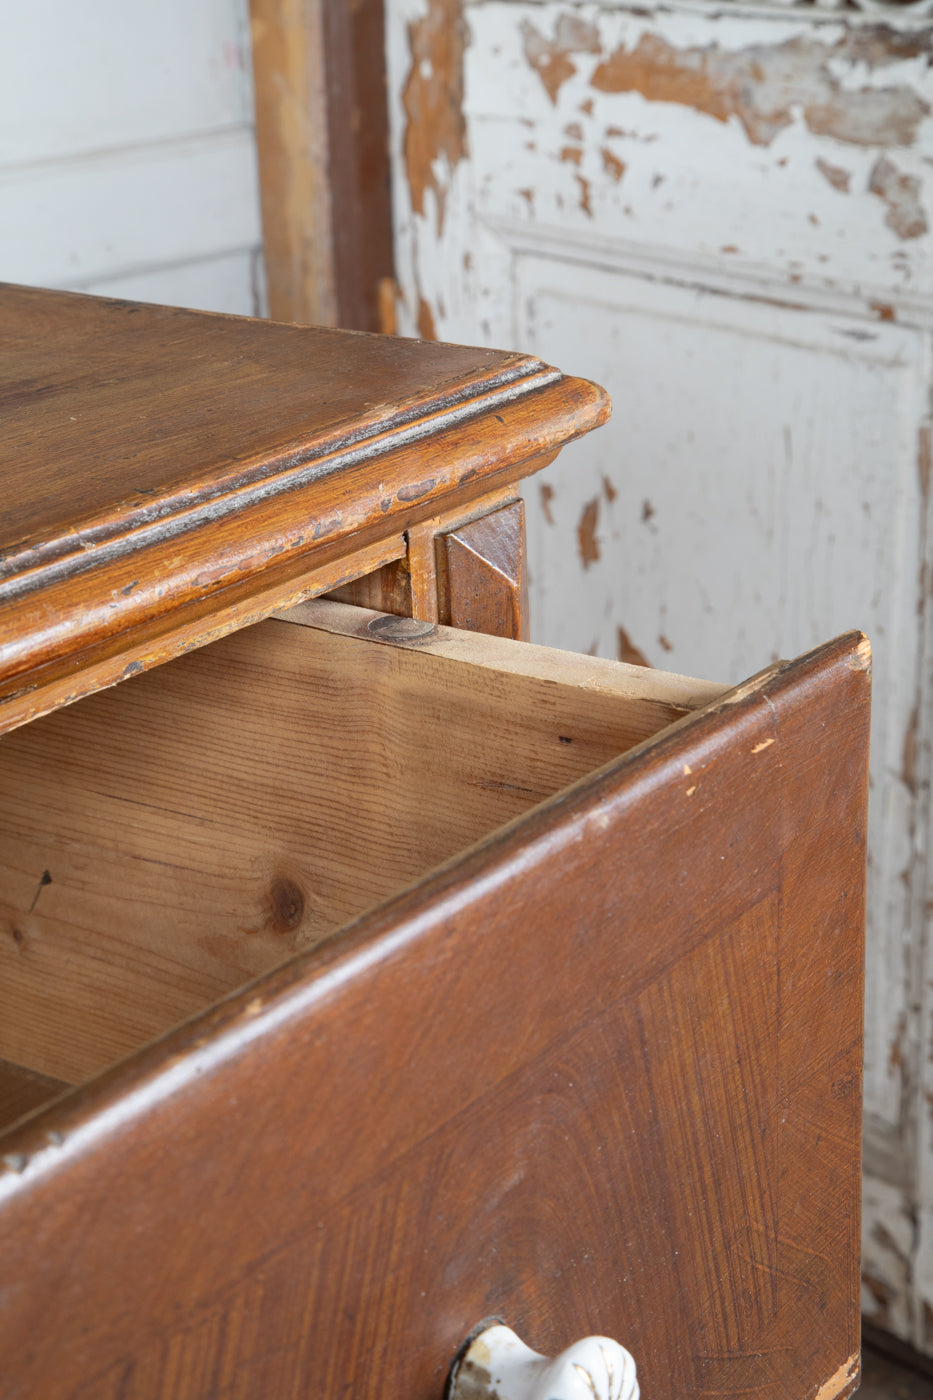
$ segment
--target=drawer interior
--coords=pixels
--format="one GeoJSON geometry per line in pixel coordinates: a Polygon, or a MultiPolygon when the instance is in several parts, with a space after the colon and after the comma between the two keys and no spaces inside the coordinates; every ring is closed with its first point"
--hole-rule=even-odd
{"type": "Polygon", "coordinates": [[[0,1126],[67,1085],[79,1083],[296,952],[309,947],[534,806],[722,693],[723,687],[658,672],[420,624],[321,600],[241,631],[0,738],[0,1062],[0,1126]]]}

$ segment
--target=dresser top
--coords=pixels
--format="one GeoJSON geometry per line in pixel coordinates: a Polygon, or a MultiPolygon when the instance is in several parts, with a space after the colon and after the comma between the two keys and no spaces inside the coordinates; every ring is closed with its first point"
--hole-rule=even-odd
{"type": "Polygon", "coordinates": [[[202,617],[215,606],[350,549],[358,549],[542,466],[564,442],[596,425],[609,414],[603,391],[520,354],[298,326],[0,284],[0,701],[67,669],[80,670],[103,651],[114,654],[132,638],[155,633],[193,611],[202,617]]]}
{"type": "Polygon", "coordinates": [[[527,356],[37,290],[6,285],[0,291],[0,571],[8,578],[27,547],[41,556],[61,555],[158,520],[164,524],[196,503],[219,502],[238,492],[242,500],[335,469],[380,437],[383,449],[396,437],[408,442],[442,426],[442,420],[481,410],[489,396],[507,401],[563,377],[527,356]]]}

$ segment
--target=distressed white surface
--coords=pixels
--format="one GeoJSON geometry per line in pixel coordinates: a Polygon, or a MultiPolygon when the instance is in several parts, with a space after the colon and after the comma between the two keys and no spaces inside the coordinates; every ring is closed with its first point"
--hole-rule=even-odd
{"type": "Polygon", "coordinates": [[[871,808],[873,971],[868,987],[867,1110],[887,1128],[897,1127],[901,1085],[890,1059],[885,1010],[903,1003],[909,908],[901,872],[910,861],[911,794],[902,780],[903,743],[920,677],[914,585],[921,558],[921,495],[916,469],[916,424],[925,407],[920,388],[927,370],[927,345],[919,331],[875,324],[868,340],[851,340],[852,318],[826,318],[523,256],[515,265],[521,313],[518,342],[614,388],[614,418],[592,442],[573,445],[529,490],[533,612],[548,644],[617,655],[620,627],[650,663],[669,669],[734,681],[855,626],[867,631],[874,643],[873,800],[871,808]],[[589,503],[599,558],[582,567],[578,531],[589,503]],[[541,486],[550,487],[549,524],[542,505],[541,486]]]}
{"type": "Polygon", "coordinates": [[[179,137],[253,122],[248,76],[249,51],[243,42],[244,9],[228,0],[162,0],[156,5],[133,0],[29,0],[29,4],[3,7],[3,41],[0,48],[0,165],[58,158],[74,154],[179,137]]]}
{"type": "MultiPolygon", "coordinates": [[[[516,23],[518,6],[491,3],[470,9],[471,55],[483,53],[483,62],[468,63],[467,95],[476,210],[488,218],[506,218],[631,241],[679,255],[722,258],[862,294],[899,292],[923,295],[932,306],[930,279],[931,235],[899,240],[886,225],[887,205],[867,188],[881,148],[826,136],[813,137],[794,100],[792,45],[805,46],[795,65],[819,83],[821,97],[837,82],[841,89],[913,89],[930,81],[923,57],[893,62],[870,73],[864,63],[842,61],[832,52],[848,32],[840,22],[803,23],[795,16],[731,19],[723,6],[720,19],[674,10],[647,17],[591,5],[573,9],[574,17],[599,35],[598,53],[570,53],[576,72],[560,86],[556,107],[526,55],[533,35],[552,41],[565,6],[537,6],[516,23]],[[594,88],[591,80],[616,50],[635,51],[646,36],[669,50],[748,55],[748,64],[775,65],[779,93],[761,99],[759,108],[789,106],[794,118],[765,143],[766,131],[755,145],[736,114],[723,121],[673,102],[649,101],[639,92],[607,93],[594,88]],[[816,163],[820,159],[849,178],[850,194],[833,187],[816,163]],[[606,154],[626,167],[618,181],[606,171],[606,154]],[[534,179],[529,182],[529,156],[535,156],[534,179]],[[588,182],[588,213],[581,180],[588,182]]],[[[903,175],[931,183],[927,157],[933,148],[933,116],[918,124],[915,144],[884,149],[903,175]]],[[[843,126],[861,129],[855,116],[843,126]]]]}
{"type": "Polygon", "coordinates": [[[449,1400],[640,1400],[634,1359],[621,1345],[607,1337],[591,1336],[574,1343],[553,1360],[533,1351],[508,1326],[494,1325],[474,1339],[453,1375],[449,1400]]]}
{"type": "MultiPolygon", "coordinates": [[[[444,0],[388,0],[398,265],[405,326],[433,323],[439,338],[522,348],[607,385],[616,407],[611,426],[572,448],[527,490],[533,635],[553,645],[618,655],[623,636],[655,665],[732,682],[851,626],[868,631],[875,650],[866,1053],[866,1275],[884,1282],[866,1301],[869,1315],[933,1352],[933,1227],[912,1230],[899,1265],[889,1247],[907,1219],[933,1220],[933,1002],[930,776],[933,640],[926,601],[933,574],[923,443],[929,430],[933,320],[933,67],[861,16],[695,3],[658,7],[495,0],[466,4],[463,158],[437,154],[418,215],[409,188],[402,95],[410,76],[409,26],[445,9],[444,0]],[[665,63],[699,76],[696,99],[726,119],[677,101],[593,87],[599,66],[653,46],[663,88],[665,63]],[[529,58],[557,40],[563,56],[550,93],[529,58]]],[[[918,25],[897,19],[909,47],[918,25]]]]}
{"type": "Polygon", "coordinates": [[[255,144],[249,128],[233,129],[222,133],[118,150],[103,156],[73,158],[52,168],[31,166],[0,175],[0,266],[4,280],[31,284],[81,288],[93,281],[156,266],[167,266],[257,246],[262,236],[257,203],[242,196],[255,185],[255,144]]]}
{"type": "Polygon", "coordinates": [[[80,290],[138,289],[151,299],[212,309],[251,313],[262,310],[262,285],[254,273],[261,237],[246,0],[207,0],[195,6],[175,0],[157,6],[101,0],[77,6],[66,0],[40,0],[4,15],[0,63],[0,279],[80,290]]]}
{"type": "Polygon", "coordinates": [[[862,1213],[863,1265],[862,1300],[864,1314],[877,1323],[902,1336],[911,1334],[913,1282],[912,1275],[917,1243],[916,1210],[903,1190],[874,1178],[866,1180],[863,1191],[862,1213]]]}

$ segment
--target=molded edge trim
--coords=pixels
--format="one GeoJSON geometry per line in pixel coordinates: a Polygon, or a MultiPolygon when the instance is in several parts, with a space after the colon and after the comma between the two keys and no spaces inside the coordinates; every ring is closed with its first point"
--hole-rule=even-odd
{"type": "Polygon", "coordinates": [[[293,491],[401,447],[410,447],[427,437],[502,407],[539,389],[563,382],[565,375],[539,361],[527,361],[487,377],[461,391],[406,410],[367,429],[334,434],[303,449],[260,460],[209,487],[162,496],[151,503],[95,525],[71,530],[0,558],[0,603],[65,579],[136,550],[167,541],[282,494],[293,491]]]}

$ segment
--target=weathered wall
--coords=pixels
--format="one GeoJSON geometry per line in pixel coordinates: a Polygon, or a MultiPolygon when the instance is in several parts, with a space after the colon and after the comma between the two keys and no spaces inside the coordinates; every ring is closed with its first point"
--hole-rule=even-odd
{"type": "Polygon", "coordinates": [[[415,334],[525,348],[608,385],[616,407],[611,427],[569,451],[528,492],[534,626],[539,640],[731,681],[852,625],[866,629],[875,647],[866,1084],[865,1306],[875,1320],[933,1352],[933,940],[928,939],[931,693],[929,480],[933,301],[933,31],[904,8],[869,14],[729,4],[533,3],[529,0],[387,0],[402,324],[415,334]]]}
{"type": "Polygon", "coordinates": [[[29,4],[5,8],[0,54],[0,279],[217,309],[250,313],[262,309],[261,244],[250,72],[249,36],[245,0],[164,0],[158,5],[128,4],[119,0],[32,0],[29,4]]]}

